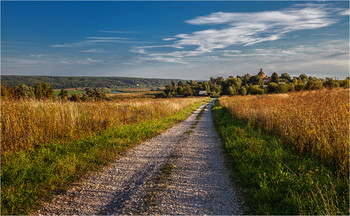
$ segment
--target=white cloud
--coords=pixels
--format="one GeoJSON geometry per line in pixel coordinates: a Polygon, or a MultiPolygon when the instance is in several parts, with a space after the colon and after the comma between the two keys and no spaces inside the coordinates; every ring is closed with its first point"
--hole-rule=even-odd
{"type": "Polygon", "coordinates": [[[75,42],[70,43],[60,44],[51,45],[51,47],[58,48],[68,48],[85,46],[89,46],[99,44],[121,43],[140,43],[142,42],[134,41],[129,41],[126,39],[133,39],[131,38],[113,37],[86,37],[86,39],[81,41],[75,42]]]}
{"type": "Polygon", "coordinates": [[[170,45],[161,45],[164,47],[169,47],[184,48],[193,46],[197,47],[193,50],[163,52],[151,52],[146,50],[157,46],[141,47],[138,53],[150,56],[156,55],[164,58],[171,57],[183,58],[189,56],[196,56],[212,52],[218,49],[224,49],[232,45],[243,46],[250,46],[259,43],[278,40],[287,36],[287,34],[294,31],[315,29],[325,27],[335,23],[337,21],[334,17],[335,8],[329,9],[325,5],[313,4],[300,4],[283,10],[275,11],[251,12],[240,13],[232,12],[218,12],[188,20],[186,22],[193,25],[197,25],[210,26],[210,28],[202,31],[197,31],[187,34],[179,34],[169,38],[164,38],[165,41],[175,41],[170,45]]]}
{"type": "Polygon", "coordinates": [[[20,58],[2,58],[2,64],[11,65],[28,65],[26,66],[35,65],[41,65],[48,64],[48,62],[44,60],[38,59],[20,58]]]}
{"type": "Polygon", "coordinates": [[[187,23],[197,25],[214,25],[223,24],[228,27],[220,29],[212,29],[194,32],[190,34],[182,34],[176,36],[181,39],[176,43],[183,46],[186,45],[197,45],[199,50],[207,51],[211,51],[218,48],[224,48],[231,45],[252,45],[258,43],[277,40],[283,37],[288,33],[294,31],[320,28],[328,26],[336,22],[335,21],[325,7],[317,5],[310,5],[305,8],[291,8],[279,11],[271,11],[247,13],[225,13],[221,12],[213,13],[207,16],[197,17],[191,20],[186,21],[187,23]]]}
{"type": "Polygon", "coordinates": [[[350,9],[342,11],[339,13],[339,15],[344,16],[349,16],[350,14],[350,9]]]}
{"type": "Polygon", "coordinates": [[[101,48],[92,48],[94,49],[83,50],[79,52],[92,53],[108,53],[112,51],[107,51],[101,48]]]}
{"type": "Polygon", "coordinates": [[[176,38],[163,38],[163,41],[167,41],[176,40],[176,38]]]}
{"type": "Polygon", "coordinates": [[[87,58],[83,60],[77,60],[76,63],[81,64],[88,64],[101,63],[104,61],[102,60],[96,60],[91,58],[87,58]]]}

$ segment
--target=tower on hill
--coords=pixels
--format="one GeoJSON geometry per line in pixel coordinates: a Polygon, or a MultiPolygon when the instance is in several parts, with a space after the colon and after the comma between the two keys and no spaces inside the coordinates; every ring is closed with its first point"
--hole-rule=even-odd
{"type": "Polygon", "coordinates": [[[260,72],[258,74],[260,77],[264,79],[264,78],[268,78],[268,76],[264,73],[262,68],[260,68],[260,72]]]}
{"type": "Polygon", "coordinates": [[[260,68],[260,71],[257,75],[261,77],[264,82],[268,82],[270,79],[270,77],[269,77],[264,73],[262,68],[260,68]]]}

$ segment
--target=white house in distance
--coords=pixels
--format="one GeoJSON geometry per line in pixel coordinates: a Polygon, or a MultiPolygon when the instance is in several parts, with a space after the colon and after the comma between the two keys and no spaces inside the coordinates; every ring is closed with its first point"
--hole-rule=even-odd
{"type": "Polygon", "coordinates": [[[207,92],[205,90],[203,91],[199,91],[199,96],[207,96],[207,92]]]}

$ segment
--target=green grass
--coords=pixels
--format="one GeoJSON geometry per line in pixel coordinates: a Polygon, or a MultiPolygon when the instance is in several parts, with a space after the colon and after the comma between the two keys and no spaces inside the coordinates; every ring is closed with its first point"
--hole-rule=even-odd
{"type": "Polygon", "coordinates": [[[130,147],[160,133],[174,125],[184,120],[195,110],[205,102],[194,105],[170,117],[129,125],[123,125],[119,127],[110,128],[102,132],[95,136],[63,144],[52,143],[44,144],[37,148],[26,151],[9,154],[2,157],[1,164],[1,214],[27,214],[38,208],[41,201],[49,201],[53,194],[58,194],[64,192],[69,186],[80,178],[89,171],[96,170],[106,165],[117,157],[121,155],[130,147]]]}
{"type": "MultiPolygon", "coordinates": [[[[71,96],[73,94],[81,95],[82,94],[86,92],[82,90],[74,90],[76,91],[67,90],[69,96],[71,96]]],[[[61,90],[54,90],[54,96],[56,97],[60,94],[61,90]]]]}
{"type": "Polygon", "coordinates": [[[212,110],[215,126],[224,143],[224,146],[229,156],[229,165],[232,171],[232,176],[242,188],[242,194],[247,205],[248,209],[246,214],[273,214],[277,215],[284,214],[314,214],[325,215],[348,214],[349,200],[348,178],[343,176],[337,176],[336,172],[333,168],[322,165],[322,163],[305,155],[299,155],[286,146],[279,138],[257,127],[252,126],[247,122],[243,122],[232,116],[216,102],[212,110]]]}
{"type": "Polygon", "coordinates": [[[199,121],[203,115],[205,111],[208,106],[207,104],[206,106],[201,109],[200,113],[196,116],[196,120],[199,121]]]}

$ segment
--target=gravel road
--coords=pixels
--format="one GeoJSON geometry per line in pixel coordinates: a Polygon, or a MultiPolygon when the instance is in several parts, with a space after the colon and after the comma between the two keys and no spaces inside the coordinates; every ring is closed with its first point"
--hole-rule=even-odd
{"type": "Polygon", "coordinates": [[[213,100],[208,106],[204,105],[197,110],[185,121],[171,128],[164,133],[145,142],[128,151],[126,155],[101,171],[89,174],[75,186],[71,188],[64,194],[56,196],[50,203],[46,203],[36,214],[58,214],[69,215],[76,214],[83,215],[100,214],[104,215],[117,214],[209,214],[213,215],[242,214],[243,210],[242,203],[239,196],[234,188],[225,165],[224,156],[222,145],[214,128],[210,111],[213,104],[213,100]],[[195,118],[204,107],[205,111],[199,121],[195,118]]]}

